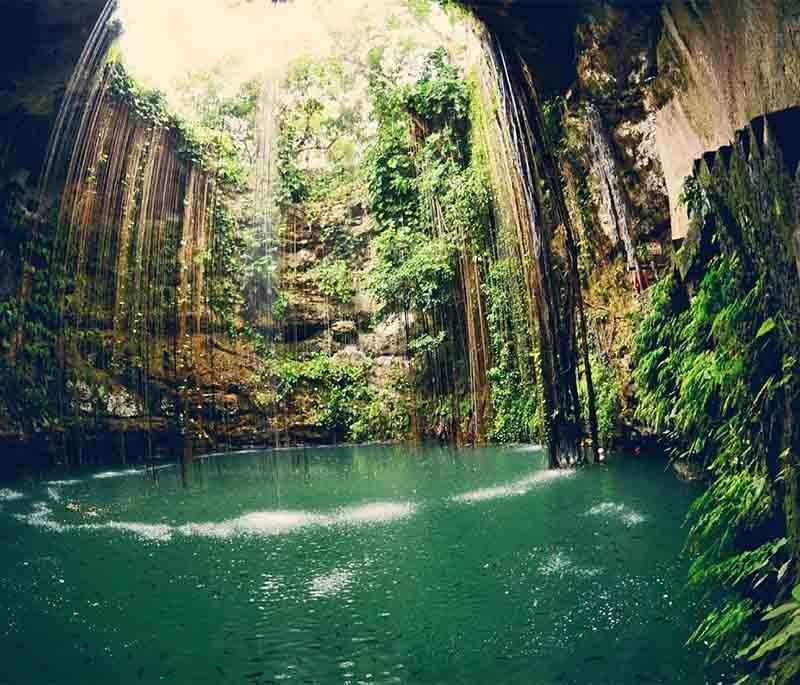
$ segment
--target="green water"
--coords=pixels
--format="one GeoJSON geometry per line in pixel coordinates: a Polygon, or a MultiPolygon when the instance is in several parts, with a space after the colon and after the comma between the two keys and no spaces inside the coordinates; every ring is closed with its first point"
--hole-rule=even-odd
{"type": "Polygon", "coordinates": [[[562,473],[546,472],[542,452],[529,448],[450,449],[371,446],[220,455],[192,463],[184,482],[179,467],[163,468],[154,474],[126,470],[69,476],[70,480],[5,482],[0,491],[2,546],[0,601],[7,617],[0,640],[0,683],[348,683],[705,684],[701,656],[683,645],[700,610],[685,589],[686,567],[678,558],[685,532],[680,525],[695,491],[645,459],[614,459],[606,466],[562,473]]]}

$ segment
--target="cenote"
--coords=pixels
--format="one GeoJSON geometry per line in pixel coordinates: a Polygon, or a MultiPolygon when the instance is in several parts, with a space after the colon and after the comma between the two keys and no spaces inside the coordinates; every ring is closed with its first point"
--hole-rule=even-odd
{"type": "Polygon", "coordinates": [[[2,597],[7,620],[0,647],[4,683],[252,682],[256,683],[508,683],[575,684],[704,683],[701,654],[683,645],[700,612],[685,584],[686,566],[679,558],[684,535],[680,524],[697,489],[680,483],[658,461],[620,456],[593,470],[547,470],[542,450],[530,446],[474,449],[392,446],[358,446],[217,454],[195,462],[182,479],[180,466],[88,472],[55,479],[6,482],[2,491],[2,597]]]}
{"type": "Polygon", "coordinates": [[[798,685],[800,673],[800,0],[0,0],[0,610],[0,685],[129,685],[223,683],[546,685],[798,685]]]}

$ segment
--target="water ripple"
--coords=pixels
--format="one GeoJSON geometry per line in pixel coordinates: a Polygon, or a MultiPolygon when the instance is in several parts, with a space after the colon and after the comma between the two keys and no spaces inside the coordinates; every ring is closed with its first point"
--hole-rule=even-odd
{"type": "Polygon", "coordinates": [[[73,527],[69,525],[61,523],[52,519],[52,510],[45,502],[38,502],[33,505],[33,511],[28,514],[15,514],[14,518],[30,525],[48,530],[54,532],[63,532],[73,527]]]}
{"type": "Polygon", "coordinates": [[[309,584],[309,593],[314,599],[332,596],[345,589],[353,580],[355,575],[354,571],[350,569],[337,569],[329,573],[316,576],[312,578],[309,584]]]}
{"type": "Polygon", "coordinates": [[[375,502],[358,506],[344,508],[332,514],[324,514],[302,511],[274,511],[254,512],[232,519],[217,523],[191,523],[176,528],[179,532],[185,535],[225,538],[237,535],[256,535],[267,536],[283,534],[311,526],[328,527],[339,525],[359,525],[390,522],[408,517],[415,511],[416,506],[409,502],[375,502]]]}
{"type": "Polygon", "coordinates": [[[92,476],[93,479],[104,479],[127,476],[140,474],[145,472],[141,469],[125,469],[127,470],[113,471],[109,471],[101,472],[97,473],[92,476]]]}
{"type": "Polygon", "coordinates": [[[580,567],[573,562],[564,552],[559,550],[546,559],[538,568],[538,572],[542,575],[563,577],[569,575],[575,576],[592,577],[601,573],[601,570],[596,568],[586,568],[580,567]]]}

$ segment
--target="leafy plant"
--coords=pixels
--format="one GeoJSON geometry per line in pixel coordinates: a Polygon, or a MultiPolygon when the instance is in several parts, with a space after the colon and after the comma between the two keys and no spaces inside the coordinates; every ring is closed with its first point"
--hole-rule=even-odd
{"type": "Polygon", "coordinates": [[[786,247],[785,206],[790,180],[781,176],[780,166],[747,164],[737,151],[727,171],[714,175],[703,172],[686,183],[683,196],[693,220],[693,245],[687,272],[701,274],[698,285],[687,285],[675,272],[653,288],[651,303],[636,333],[635,370],[639,420],[670,437],[677,457],[702,466],[711,483],[690,509],[687,552],[693,555],[689,582],[718,594],[721,586],[729,597],[724,605],[708,614],[691,639],[708,644],[718,654],[731,645],[752,662],[777,655],[769,682],[791,682],[800,671],[800,621],[796,620],[794,600],[767,611],[770,602],[792,577],[789,571],[796,553],[797,509],[790,504],[798,473],[793,455],[799,440],[791,415],[800,395],[800,373],[796,352],[800,310],[797,295],[797,273],[786,247]]]}

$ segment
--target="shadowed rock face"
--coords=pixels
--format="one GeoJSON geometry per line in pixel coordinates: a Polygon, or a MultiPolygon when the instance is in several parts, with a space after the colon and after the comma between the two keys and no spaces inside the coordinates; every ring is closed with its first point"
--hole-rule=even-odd
{"type": "Polygon", "coordinates": [[[694,160],[733,141],[734,132],[756,116],[800,105],[800,3],[766,0],[756,3],[743,0],[644,0],[640,2],[617,0],[461,0],[510,48],[519,50],[535,77],[542,99],[564,92],[598,105],[612,136],[616,155],[625,171],[624,182],[636,220],[648,233],[670,222],[672,238],[684,238],[689,223],[678,200],[684,179],[691,173],[694,160]]]}
{"type": "Polygon", "coordinates": [[[629,8],[639,12],[657,13],[663,0],[461,0],[460,4],[473,10],[476,16],[484,22],[488,28],[500,36],[507,47],[512,46],[520,52],[533,73],[542,97],[568,90],[577,77],[576,65],[579,61],[576,37],[576,28],[591,12],[599,7],[629,8]]]}
{"type": "Polygon", "coordinates": [[[19,282],[21,265],[19,222],[10,218],[21,213],[37,185],[52,126],[69,79],[92,29],[100,16],[105,0],[0,0],[0,300],[6,299],[16,291],[19,282]]]}
{"type": "Polygon", "coordinates": [[[0,182],[15,177],[24,182],[35,183],[45,151],[51,126],[70,76],[87,39],[105,4],[105,0],[0,0],[0,104],[0,182]]]}
{"type": "Polygon", "coordinates": [[[675,87],[672,98],[658,111],[656,137],[669,194],[674,236],[685,236],[689,221],[677,201],[683,179],[691,173],[693,161],[705,153],[731,143],[737,130],[759,115],[800,105],[800,4],[771,0],[755,3],[742,1],[728,2],[721,0],[690,4],[674,0],[662,10],[664,28],[659,46],[659,70],[674,75],[675,87]]]}

